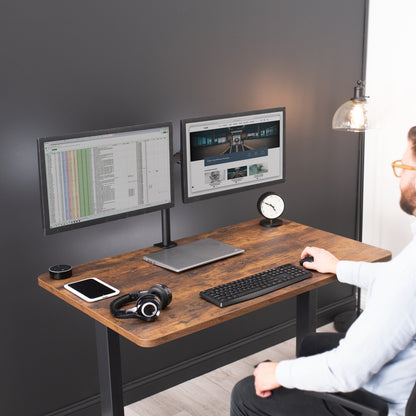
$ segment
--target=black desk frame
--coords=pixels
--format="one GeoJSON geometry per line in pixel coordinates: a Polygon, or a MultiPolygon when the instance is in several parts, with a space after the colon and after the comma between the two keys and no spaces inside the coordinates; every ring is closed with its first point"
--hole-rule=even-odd
{"type": "MultiPolygon", "coordinates": [[[[96,322],[96,339],[101,402],[101,412],[102,416],[124,416],[124,411],[122,377],[121,365],[120,342],[119,334],[97,321],[96,322]]],[[[296,296],[296,354],[299,350],[301,341],[305,335],[316,330],[317,318],[317,289],[296,296]]]]}

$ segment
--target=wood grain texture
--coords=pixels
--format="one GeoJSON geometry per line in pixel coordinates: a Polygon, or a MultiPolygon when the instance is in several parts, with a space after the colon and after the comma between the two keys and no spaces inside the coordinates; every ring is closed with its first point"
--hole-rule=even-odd
{"type": "Polygon", "coordinates": [[[151,247],[73,267],[73,277],[65,280],[52,280],[47,273],[38,277],[39,285],[141,347],[150,347],[162,344],[223,322],[327,284],[336,280],[334,275],[314,272],[313,277],[285,288],[254,299],[225,308],[219,308],[203,300],[198,296],[201,290],[286,263],[298,264],[301,252],[305,246],[316,246],[328,249],[339,259],[371,262],[388,260],[392,256],[389,251],[371,246],[294,222],[285,219],[282,227],[272,228],[265,228],[258,225],[260,220],[256,219],[176,241],[181,244],[208,237],[243,248],[245,253],[180,273],[172,272],[146,262],[142,259],[143,255],[160,249],[151,247]],[[64,286],[67,282],[81,280],[89,277],[96,277],[119,289],[121,295],[134,291],[147,289],[157,283],[165,284],[172,290],[173,298],[171,303],[160,315],[157,321],[150,323],[138,320],[120,320],[113,317],[108,309],[112,298],[89,304],[67,291],[64,286]]]}

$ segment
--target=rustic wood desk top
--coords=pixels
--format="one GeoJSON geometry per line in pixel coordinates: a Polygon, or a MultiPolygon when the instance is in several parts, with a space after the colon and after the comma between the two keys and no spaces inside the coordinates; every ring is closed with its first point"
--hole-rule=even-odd
{"type": "Polygon", "coordinates": [[[204,289],[240,278],[286,263],[298,264],[302,250],[307,246],[317,246],[327,249],[340,259],[372,262],[389,260],[392,254],[388,251],[287,220],[283,220],[283,225],[275,228],[265,228],[258,225],[260,219],[256,219],[175,241],[181,244],[208,237],[245,249],[245,253],[180,273],[171,272],[142,260],[143,255],[161,249],[152,247],[115,256],[73,267],[72,278],[61,280],[50,279],[48,272],[38,277],[38,283],[42,287],[111,329],[138,345],[144,347],[153,347],[196,332],[269,305],[325,285],[336,280],[335,275],[313,272],[313,277],[285,288],[248,301],[224,308],[220,308],[200,298],[198,293],[204,289]],[[159,283],[167,285],[172,290],[173,298],[169,306],[162,311],[158,319],[151,323],[133,319],[123,320],[114,318],[109,311],[109,305],[113,298],[91,303],[86,302],[64,289],[64,284],[89,277],[96,277],[119,289],[121,295],[135,291],[148,289],[154,284],[159,283]]]}

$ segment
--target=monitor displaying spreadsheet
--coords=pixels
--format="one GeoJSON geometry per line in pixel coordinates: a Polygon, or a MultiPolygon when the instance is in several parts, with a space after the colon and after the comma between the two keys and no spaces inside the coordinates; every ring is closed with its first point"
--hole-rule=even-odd
{"type": "Polygon", "coordinates": [[[173,206],[172,166],[172,127],[170,122],[154,125],[137,126],[80,133],[58,137],[38,138],[38,149],[44,231],[48,234],[171,207],[173,206]]]}

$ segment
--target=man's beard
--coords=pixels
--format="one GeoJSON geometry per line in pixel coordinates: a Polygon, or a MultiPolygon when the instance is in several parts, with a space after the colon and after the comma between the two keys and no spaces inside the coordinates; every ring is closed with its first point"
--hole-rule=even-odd
{"type": "Polygon", "coordinates": [[[416,191],[412,190],[408,189],[402,191],[401,196],[400,202],[400,206],[404,212],[410,215],[414,215],[414,214],[416,207],[416,191]]]}

